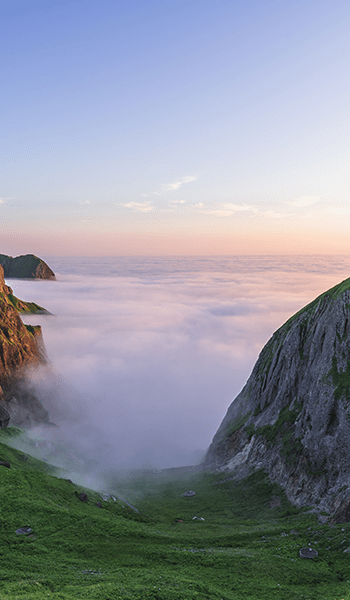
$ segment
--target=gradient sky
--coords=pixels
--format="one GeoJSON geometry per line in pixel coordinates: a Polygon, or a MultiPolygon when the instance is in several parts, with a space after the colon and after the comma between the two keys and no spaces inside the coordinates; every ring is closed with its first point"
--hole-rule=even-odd
{"type": "Polygon", "coordinates": [[[200,254],[349,253],[350,190],[349,185],[350,135],[349,129],[350,83],[349,1],[296,0],[287,3],[280,0],[127,0],[0,0],[1,94],[0,214],[2,238],[1,252],[14,255],[31,252],[41,255],[200,254]]]}

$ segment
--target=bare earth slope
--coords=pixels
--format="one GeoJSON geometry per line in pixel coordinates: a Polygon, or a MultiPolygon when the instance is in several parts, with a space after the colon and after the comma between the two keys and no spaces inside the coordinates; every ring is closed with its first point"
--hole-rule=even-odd
{"type": "Polygon", "coordinates": [[[41,330],[39,326],[34,327],[23,323],[15,307],[17,303],[20,311],[25,304],[13,296],[12,291],[5,283],[2,265],[0,267],[0,427],[8,424],[10,416],[12,425],[27,426],[42,422],[49,423],[48,413],[26,386],[24,372],[26,368],[38,366],[46,363],[45,352],[41,334],[41,330]]]}
{"type": "Polygon", "coordinates": [[[252,468],[264,468],[271,479],[285,487],[288,498],[297,505],[313,504],[332,513],[335,520],[350,520],[350,278],[322,295],[296,314],[277,330],[263,349],[244,388],[230,406],[214,438],[205,458],[204,466],[214,469],[233,471],[238,475],[252,468]]]}

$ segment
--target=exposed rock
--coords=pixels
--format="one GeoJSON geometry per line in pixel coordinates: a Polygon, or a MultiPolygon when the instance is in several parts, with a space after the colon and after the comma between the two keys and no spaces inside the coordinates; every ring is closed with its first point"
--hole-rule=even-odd
{"type": "Polygon", "coordinates": [[[185,492],[182,495],[182,496],[187,497],[191,497],[195,495],[195,492],[193,491],[189,490],[185,492]]]}
{"type": "Polygon", "coordinates": [[[19,426],[29,426],[39,423],[49,423],[49,417],[47,412],[39,401],[27,386],[24,376],[25,368],[46,364],[46,356],[42,338],[40,326],[24,325],[13,303],[12,290],[5,284],[2,266],[0,264],[0,427],[6,427],[11,417],[11,424],[19,426]]]}
{"type": "Polygon", "coordinates": [[[79,497],[80,501],[85,502],[89,501],[88,500],[88,497],[86,493],[85,492],[81,492],[79,495],[79,497]]]}
{"type": "Polygon", "coordinates": [[[11,464],[7,461],[0,461],[0,466],[3,466],[7,468],[11,468],[10,465],[11,464]]]}
{"type": "Polygon", "coordinates": [[[288,497],[296,505],[317,504],[318,510],[330,512],[339,522],[350,519],[350,454],[348,450],[350,443],[350,278],[321,295],[292,317],[273,335],[261,352],[246,385],[230,406],[219,428],[207,453],[203,466],[214,470],[231,471],[236,476],[256,468],[265,468],[271,480],[283,486],[288,497]]]}
{"type": "Polygon", "coordinates": [[[6,255],[0,254],[0,264],[3,265],[5,278],[24,278],[47,279],[55,279],[55,274],[45,262],[41,259],[32,254],[22,255],[14,258],[6,255]]]}

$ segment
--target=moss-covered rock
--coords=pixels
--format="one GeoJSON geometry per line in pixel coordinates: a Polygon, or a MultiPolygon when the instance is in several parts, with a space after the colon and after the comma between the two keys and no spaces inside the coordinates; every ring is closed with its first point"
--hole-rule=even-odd
{"type": "Polygon", "coordinates": [[[51,280],[55,279],[55,274],[43,260],[32,254],[22,255],[14,258],[0,253],[0,265],[3,266],[5,278],[20,278],[51,279],[51,280]]]}

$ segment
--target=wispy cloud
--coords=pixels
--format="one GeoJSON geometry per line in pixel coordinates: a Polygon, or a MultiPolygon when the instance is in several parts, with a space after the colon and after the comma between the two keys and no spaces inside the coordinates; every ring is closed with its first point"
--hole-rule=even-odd
{"type": "MultiPolygon", "coordinates": [[[[206,215],[210,215],[220,217],[231,217],[232,215],[244,213],[254,215],[259,215],[262,217],[273,219],[284,219],[297,216],[300,217],[300,213],[295,211],[292,212],[284,209],[265,208],[265,209],[252,204],[236,204],[232,202],[225,202],[209,207],[202,202],[193,205],[193,208],[206,215]]],[[[302,206],[309,206],[304,199],[305,204],[302,206]]],[[[310,195],[308,202],[311,204],[310,195]]],[[[316,202],[317,200],[312,201],[316,202]]]]}
{"type": "Polygon", "coordinates": [[[197,176],[185,176],[174,182],[166,184],[163,184],[161,187],[162,191],[173,191],[178,189],[183,185],[197,180],[197,176]]]}
{"type": "Polygon", "coordinates": [[[13,200],[16,198],[12,197],[3,197],[1,198],[0,199],[0,204],[2,204],[6,202],[8,200],[13,200]]]}
{"type": "Polygon", "coordinates": [[[90,205],[92,204],[91,201],[87,200],[83,200],[79,201],[79,204],[82,205],[90,205]]]}
{"type": "Polygon", "coordinates": [[[291,202],[287,203],[292,206],[297,207],[307,207],[312,205],[316,203],[320,200],[320,196],[300,196],[295,200],[291,202]]]}
{"type": "MultiPolygon", "coordinates": [[[[151,196],[161,196],[167,193],[176,191],[184,185],[196,181],[199,177],[191,175],[187,175],[175,181],[170,183],[162,184],[158,190],[148,193],[149,194],[144,193],[140,194],[142,197],[147,198],[151,196]]],[[[179,203],[184,203],[184,201],[179,201],[179,203]]]]}
{"type": "Polygon", "coordinates": [[[229,210],[233,212],[242,212],[247,211],[255,213],[259,212],[258,211],[257,207],[252,205],[243,204],[241,205],[233,203],[224,203],[223,205],[224,209],[229,210]]]}
{"type": "Polygon", "coordinates": [[[139,212],[146,213],[151,211],[154,210],[154,205],[150,201],[142,203],[138,202],[132,201],[127,203],[121,204],[121,206],[123,206],[127,208],[129,208],[137,212],[139,212]]]}
{"type": "Polygon", "coordinates": [[[235,215],[233,214],[237,213],[246,212],[251,212],[255,214],[259,212],[257,207],[250,205],[242,204],[226,203],[222,203],[216,208],[212,208],[206,207],[204,203],[201,202],[194,205],[194,207],[204,214],[222,217],[235,215]]]}

